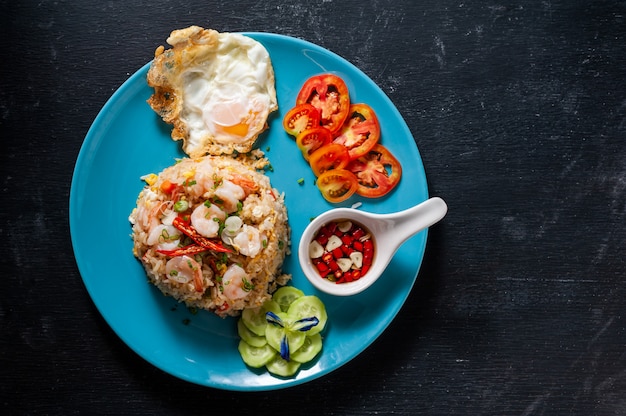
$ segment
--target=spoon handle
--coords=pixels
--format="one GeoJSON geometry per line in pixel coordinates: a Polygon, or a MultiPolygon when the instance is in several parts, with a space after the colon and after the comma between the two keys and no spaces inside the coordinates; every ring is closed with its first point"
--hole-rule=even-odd
{"type": "Polygon", "coordinates": [[[444,200],[438,197],[433,197],[411,208],[395,213],[389,215],[389,219],[393,222],[393,227],[395,236],[401,244],[414,235],[436,223],[442,219],[447,214],[447,205],[444,200]]]}

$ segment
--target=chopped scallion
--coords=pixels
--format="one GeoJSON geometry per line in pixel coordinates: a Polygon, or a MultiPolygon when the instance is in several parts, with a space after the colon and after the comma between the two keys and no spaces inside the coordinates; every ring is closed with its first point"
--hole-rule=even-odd
{"type": "Polygon", "coordinates": [[[181,199],[174,204],[174,210],[177,212],[182,212],[186,211],[189,207],[189,203],[185,200],[183,200],[181,199]]]}

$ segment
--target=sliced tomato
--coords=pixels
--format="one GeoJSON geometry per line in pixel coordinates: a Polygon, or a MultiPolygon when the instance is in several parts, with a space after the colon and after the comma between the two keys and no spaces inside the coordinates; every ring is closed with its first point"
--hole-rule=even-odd
{"type": "Polygon", "coordinates": [[[304,103],[300,105],[297,105],[289,111],[287,113],[283,119],[283,127],[287,133],[295,137],[303,131],[320,126],[320,113],[312,104],[304,103]]]}
{"type": "Polygon", "coordinates": [[[356,176],[351,172],[345,169],[333,169],[324,172],[316,179],[316,184],[325,199],[332,203],[336,203],[341,202],[347,199],[355,193],[359,185],[356,176]]]}
{"type": "Polygon", "coordinates": [[[312,153],[324,145],[328,144],[332,141],[332,137],[330,131],[324,127],[316,127],[309,129],[302,132],[297,136],[296,141],[298,147],[301,151],[306,161],[308,161],[312,153]]]}
{"type": "Polygon", "coordinates": [[[309,158],[309,163],[316,177],[319,176],[326,171],[334,169],[341,169],[347,166],[350,161],[348,151],[343,145],[333,143],[329,143],[314,151],[309,158]]]}
{"type": "Polygon", "coordinates": [[[321,118],[320,122],[322,126],[328,128],[333,136],[340,130],[349,113],[350,101],[348,88],[343,80],[338,76],[331,74],[321,74],[310,78],[305,82],[296,99],[296,105],[307,103],[313,105],[320,113],[321,118]]]}
{"type": "Polygon", "coordinates": [[[348,148],[350,159],[355,159],[364,155],[378,143],[380,136],[380,126],[376,115],[373,109],[366,104],[361,103],[350,105],[349,114],[337,136],[334,138],[333,142],[341,144],[348,148]]]}
{"type": "Polygon", "coordinates": [[[356,175],[359,185],[356,193],[365,197],[376,198],[387,194],[399,183],[402,173],[402,169],[398,160],[392,155],[390,151],[380,144],[376,144],[367,154],[350,162],[346,168],[348,170],[356,175]]]}

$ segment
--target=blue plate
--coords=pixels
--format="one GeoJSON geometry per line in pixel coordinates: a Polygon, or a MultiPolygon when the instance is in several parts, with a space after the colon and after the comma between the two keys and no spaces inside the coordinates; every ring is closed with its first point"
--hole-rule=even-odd
{"type": "Polygon", "coordinates": [[[153,90],[145,83],[149,63],[133,75],[116,91],[100,112],[87,134],[76,162],[70,193],[70,229],[76,261],[89,295],[104,318],[121,339],[140,356],[165,372],[190,382],[221,389],[246,391],[279,389],[308,382],[329,373],[351,360],[371,344],[387,327],[403,305],[415,281],[424,254],[427,232],[423,231],[410,239],[400,248],[383,277],[365,292],[349,298],[334,297],[318,292],[305,278],[299,267],[296,253],[300,237],[310,218],[330,208],[362,202],[361,209],[384,213],[406,209],[428,198],[427,184],[421,158],[409,129],[394,105],[378,86],[357,68],[342,58],[318,46],[298,39],[268,33],[245,33],[267,47],[273,63],[280,110],[269,120],[270,128],[258,141],[258,147],[266,152],[273,168],[268,174],[274,187],[285,193],[292,234],[292,254],[285,259],[284,270],[293,274],[292,284],[307,293],[319,296],[326,305],[329,318],[324,334],[323,351],[316,360],[305,366],[292,378],[275,377],[264,371],[250,369],[242,362],[237,349],[236,318],[221,319],[206,311],[194,313],[162,294],[148,282],[142,266],[133,256],[128,217],[144,184],[139,178],[144,174],[157,173],[184,155],[178,142],[170,140],[171,127],[160,120],[146,102],[153,90]],[[403,167],[403,177],[397,188],[386,197],[374,201],[354,197],[340,205],[331,205],[322,198],[314,184],[314,177],[292,138],[282,130],[282,117],[293,105],[298,91],[308,77],[325,72],[332,72],[342,77],[348,85],[352,102],[366,102],[376,111],[381,125],[381,142],[396,155],[403,167]]]}

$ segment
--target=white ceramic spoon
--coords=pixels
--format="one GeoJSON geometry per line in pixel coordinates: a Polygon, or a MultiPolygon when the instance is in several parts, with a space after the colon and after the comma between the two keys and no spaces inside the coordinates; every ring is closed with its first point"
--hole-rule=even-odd
{"type": "Polygon", "coordinates": [[[306,277],[316,288],[330,294],[341,296],[346,296],[359,293],[374,283],[382,274],[396,252],[403,243],[412,236],[436,223],[444,217],[447,212],[447,205],[440,197],[433,197],[411,208],[399,212],[387,214],[376,214],[350,208],[338,208],[327,211],[319,215],[306,227],[300,240],[298,254],[301,267],[306,277]],[[321,277],[313,264],[309,255],[309,246],[320,228],[329,222],[350,220],[363,226],[371,233],[374,243],[374,256],[371,267],[364,276],[353,282],[337,284],[321,277]]]}

